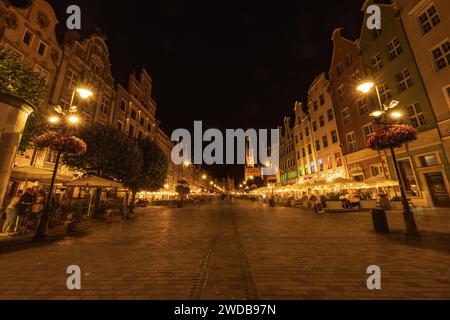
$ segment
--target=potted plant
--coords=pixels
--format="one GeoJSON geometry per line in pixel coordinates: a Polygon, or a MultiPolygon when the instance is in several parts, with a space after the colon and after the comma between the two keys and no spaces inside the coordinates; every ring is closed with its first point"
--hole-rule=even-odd
{"type": "Polygon", "coordinates": [[[402,201],[401,197],[397,196],[396,196],[391,199],[391,206],[393,210],[402,210],[403,208],[402,201]]]}
{"type": "Polygon", "coordinates": [[[339,210],[343,209],[342,200],[341,200],[339,195],[337,194],[331,194],[327,196],[326,205],[327,210],[339,210]]]}

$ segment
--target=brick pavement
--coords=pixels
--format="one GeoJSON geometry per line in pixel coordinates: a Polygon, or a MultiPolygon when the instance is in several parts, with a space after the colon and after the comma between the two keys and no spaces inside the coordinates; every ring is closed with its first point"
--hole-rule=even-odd
{"type": "Polygon", "coordinates": [[[450,211],[418,211],[417,223],[423,234],[422,241],[406,240],[402,233],[403,223],[399,212],[388,213],[388,219],[393,232],[389,235],[377,235],[372,232],[369,213],[342,213],[320,215],[294,208],[273,208],[249,202],[219,203],[209,205],[190,206],[182,209],[169,208],[143,215],[134,220],[104,226],[84,235],[36,247],[0,254],[0,299],[435,299],[439,298],[450,299],[450,211]],[[382,269],[382,291],[369,291],[366,287],[366,268],[374,263],[382,269]],[[80,266],[82,273],[82,291],[69,291],[66,287],[66,267],[73,264],[80,266]]]}

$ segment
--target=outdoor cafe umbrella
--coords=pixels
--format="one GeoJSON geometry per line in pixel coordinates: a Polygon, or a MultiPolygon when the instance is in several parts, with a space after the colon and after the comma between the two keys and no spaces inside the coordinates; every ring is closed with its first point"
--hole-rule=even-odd
{"type": "MultiPolygon", "coordinates": [[[[64,184],[66,187],[76,187],[97,188],[105,188],[124,189],[123,185],[117,182],[95,176],[91,176],[89,177],[82,178],[72,181],[68,182],[64,184]]],[[[90,197],[88,211],[88,215],[90,214],[93,195],[94,194],[90,193],[90,197]]]]}
{"type": "MultiPolygon", "coordinates": [[[[32,182],[36,181],[45,184],[49,184],[52,178],[53,172],[52,170],[45,169],[32,166],[24,166],[18,167],[13,168],[10,180],[17,182],[25,182],[32,181],[32,182]]],[[[56,183],[61,183],[73,180],[73,177],[69,175],[57,174],[56,177],[56,183]]]]}
{"type": "Polygon", "coordinates": [[[91,177],[82,178],[65,183],[64,185],[68,187],[79,187],[98,188],[96,187],[103,188],[111,188],[124,189],[123,185],[117,182],[99,177],[95,176],[89,176],[91,177]]]}
{"type": "Polygon", "coordinates": [[[391,180],[380,177],[372,177],[368,179],[363,182],[369,187],[375,188],[394,187],[399,186],[399,182],[394,180],[391,180]]]}

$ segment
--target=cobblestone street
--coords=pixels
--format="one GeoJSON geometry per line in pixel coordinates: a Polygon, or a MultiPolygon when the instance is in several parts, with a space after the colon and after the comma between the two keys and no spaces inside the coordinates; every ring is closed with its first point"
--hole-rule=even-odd
{"type": "Polygon", "coordinates": [[[104,226],[78,237],[0,254],[0,299],[435,299],[439,298],[450,299],[450,211],[416,211],[417,224],[423,235],[421,241],[405,240],[403,233],[403,222],[400,212],[389,212],[388,217],[392,233],[388,235],[373,234],[370,213],[341,213],[320,215],[294,208],[273,208],[250,202],[220,202],[208,205],[189,206],[182,209],[168,208],[139,215],[135,220],[104,226]],[[69,291],[66,286],[66,270],[69,265],[78,265],[82,272],[82,291],[69,291]],[[382,290],[369,291],[366,286],[366,268],[371,265],[381,266],[382,290]]]}

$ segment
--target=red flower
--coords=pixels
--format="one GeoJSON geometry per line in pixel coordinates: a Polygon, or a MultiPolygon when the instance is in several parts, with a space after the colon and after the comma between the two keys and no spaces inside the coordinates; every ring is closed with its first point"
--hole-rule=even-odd
{"type": "Polygon", "coordinates": [[[35,143],[36,147],[41,148],[49,148],[53,150],[60,151],[64,153],[71,154],[80,155],[86,152],[87,146],[85,142],[77,137],[73,136],[68,136],[68,137],[60,135],[54,132],[49,132],[40,136],[35,139],[35,143]]]}
{"type": "Polygon", "coordinates": [[[389,126],[384,127],[379,130],[373,135],[369,137],[367,142],[369,147],[374,150],[381,150],[393,148],[399,148],[404,144],[412,141],[417,140],[417,131],[414,127],[410,125],[398,124],[394,124],[389,126]]]}

